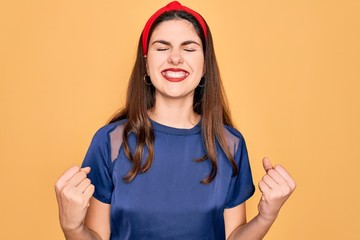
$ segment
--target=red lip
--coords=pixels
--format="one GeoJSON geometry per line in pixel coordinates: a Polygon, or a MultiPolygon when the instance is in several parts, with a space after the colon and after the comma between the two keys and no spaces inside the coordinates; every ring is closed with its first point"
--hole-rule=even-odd
{"type": "Polygon", "coordinates": [[[184,80],[188,77],[189,73],[189,72],[183,69],[177,68],[167,68],[169,69],[164,69],[161,73],[165,80],[172,82],[179,82],[184,80]],[[177,74],[175,73],[180,73],[178,72],[182,72],[182,74],[177,74]]]}

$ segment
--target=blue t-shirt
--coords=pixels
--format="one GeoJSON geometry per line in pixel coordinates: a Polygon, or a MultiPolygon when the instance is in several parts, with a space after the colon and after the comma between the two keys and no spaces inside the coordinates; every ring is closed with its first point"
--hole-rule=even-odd
{"type": "MultiPolygon", "coordinates": [[[[252,196],[255,190],[252,178],[245,142],[241,134],[233,128],[225,126],[224,130],[230,152],[232,153],[239,168],[239,174],[234,177],[232,165],[218,145],[217,149],[218,173],[213,181],[209,184],[201,184],[200,181],[206,178],[211,170],[210,161],[198,162],[193,161],[205,155],[205,151],[201,134],[201,123],[190,129],[179,129],[160,124],[151,120],[155,135],[154,148],[154,160],[152,166],[146,173],[138,174],[132,182],[126,184],[122,179],[131,168],[131,163],[126,157],[122,145],[122,136],[125,120],[105,125],[95,134],[82,165],[91,167],[90,178],[95,187],[94,197],[100,201],[111,204],[111,239],[116,240],[209,240],[220,240],[225,239],[225,234],[223,213],[225,208],[232,208],[242,203],[252,196]]],[[[136,145],[135,135],[130,135],[129,140],[130,149],[134,150],[136,145]]]]}

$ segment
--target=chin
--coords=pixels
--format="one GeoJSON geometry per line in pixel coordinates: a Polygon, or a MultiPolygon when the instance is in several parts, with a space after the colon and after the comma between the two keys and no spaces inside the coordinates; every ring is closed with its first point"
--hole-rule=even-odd
{"type": "Polygon", "coordinates": [[[164,98],[184,100],[184,99],[189,98],[193,99],[194,91],[187,92],[181,91],[171,90],[173,91],[166,91],[162,93],[157,94],[161,96],[158,97],[162,97],[164,98]]]}

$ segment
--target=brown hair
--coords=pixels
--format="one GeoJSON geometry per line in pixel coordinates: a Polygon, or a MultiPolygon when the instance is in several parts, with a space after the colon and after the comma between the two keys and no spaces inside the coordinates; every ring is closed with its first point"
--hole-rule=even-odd
{"type": "MultiPolygon", "coordinates": [[[[238,174],[238,168],[233,157],[228,148],[224,134],[224,125],[233,126],[221,80],[218,66],[213,45],[212,36],[209,28],[206,23],[207,35],[206,39],[197,20],[189,13],[182,11],[169,11],[158,17],[154,23],[150,31],[150,35],[159,23],[169,20],[176,19],[185,19],[193,24],[197,33],[202,40],[205,57],[205,68],[206,78],[204,87],[196,87],[194,95],[193,110],[202,116],[201,127],[201,133],[207,154],[194,161],[201,162],[207,160],[211,162],[212,169],[208,177],[202,180],[201,183],[208,184],[215,178],[218,169],[217,160],[216,143],[218,143],[231,163],[234,171],[234,175],[238,174]]],[[[146,112],[155,105],[155,89],[153,85],[148,85],[144,83],[144,77],[146,73],[146,64],[141,45],[141,36],[138,47],[136,60],[131,74],[127,92],[126,104],[123,109],[116,112],[109,122],[110,123],[123,119],[127,119],[124,127],[123,138],[123,146],[126,156],[132,163],[132,168],[123,178],[125,182],[130,182],[140,173],[144,173],[151,167],[154,156],[154,131],[146,112]],[[131,152],[127,141],[130,133],[135,134],[137,145],[134,153],[131,152]],[[145,163],[142,166],[142,160],[145,146],[148,150],[145,163]]]]}

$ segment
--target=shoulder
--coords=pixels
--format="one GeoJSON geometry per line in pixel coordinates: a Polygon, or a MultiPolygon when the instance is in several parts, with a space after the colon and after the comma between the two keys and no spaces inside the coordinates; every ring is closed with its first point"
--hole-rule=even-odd
{"type": "Polygon", "coordinates": [[[239,145],[240,147],[245,144],[245,140],[243,136],[240,131],[239,132],[236,128],[226,125],[224,125],[224,134],[229,147],[233,147],[236,149],[238,149],[239,145]]]}
{"type": "Polygon", "coordinates": [[[107,124],[108,125],[103,126],[97,130],[93,137],[92,142],[95,143],[102,143],[107,142],[110,140],[110,136],[111,136],[113,132],[118,132],[115,130],[120,129],[122,129],[127,120],[125,119],[111,123],[107,124]]]}

